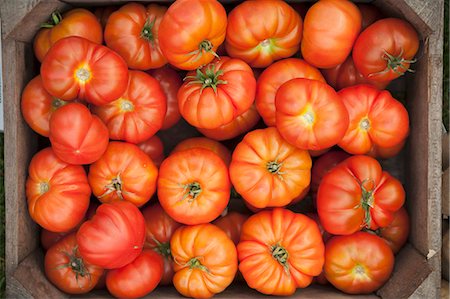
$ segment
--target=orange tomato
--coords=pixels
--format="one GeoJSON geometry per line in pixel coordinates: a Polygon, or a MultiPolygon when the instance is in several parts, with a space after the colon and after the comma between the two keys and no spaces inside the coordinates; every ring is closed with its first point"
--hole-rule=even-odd
{"type": "Polygon", "coordinates": [[[186,139],[179,143],[177,145],[173,150],[172,153],[194,148],[202,148],[207,149],[212,151],[216,154],[224,161],[227,166],[230,164],[231,158],[231,154],[229,150],[222,144],[220,142],[203,137],[196,137],[192,138],[186,139]]]}

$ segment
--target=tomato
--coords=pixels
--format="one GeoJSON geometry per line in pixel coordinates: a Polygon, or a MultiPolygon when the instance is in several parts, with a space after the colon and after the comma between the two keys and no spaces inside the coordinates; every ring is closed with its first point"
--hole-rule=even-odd
{"type": "Polygon", "coordinates": [[[105,41],[107,46],[122,56],[130,69],[146,70],[152,68],[159,68],[168,62],[161,52],[159,45],[158,32],[161,21],[167,9],[167,8],[155,4],[151,4],[146,7],[144,5],[136,3],[129,3],[124,5],[110,15],[105,27],[105,41]]]}
{"type": "Polygon", "coordinates": [[[337,165],[322,178],[317,195],[317,209],[320,220],[325,230],[332,234],[339,235],[348,235],[358,231],[364,228],[369,228],[374,230],[380,227],[385,227],[392,223],[396,211],[402,207],[405,199],[405,192],[401,183],[387,172],[383,171],[379,163],[373,158],[366,156],[359,155],[350,157],[337,165]]]}
{"type": "Polygon", "coordinates": [[[108,130],[101,120],[96,116],[91,114],[87,107],[79,103],[68,103],[52,113],[49,124],[50,129],[49,136],[52,147],[56,156],[67,163],[74,164],[90,164],[100,158],[107,148],[109,137],[108,130]]]}
{"type": "Polygon", "coordinates": [[[178,100],[177,95],[178,91],[182,84],[182,80],[179,75],[176,71],[169,67],[165,67],[147,71],[152,76],[159,82],[162,89],[166,97],[167,101],[167,110],[161,130],[165,130],[170,128],[173,126],[180,120],[181,116],[178,107],[178,100]]]}
{"type": "Polygon", "coordinates": [[[110,142],[106,151],[103,156],[90,166],[89,170],[88,179],[94,195],[103,203],[109,203],[119,201],[128,201],[139,207],[143,205],[148,201],[154,193],[156,188],[156,181],[158,174],[158,169],[153,163],[150,157],[141,150],[136,145],[123,142],[110,142]]]}
{"type": "Polygon", "coordinates": [[[100,24],[95,15],[86,9],[78,8],[66,12],[63,16],[57,11],[52,13],[50,21],[42,25],[42,29],[39,30],[34,40],[33,46],[36,57],[41,62],[43,61],[45,56],[49,50],[58,40],[71,36],[76,36],[84,38],[96,44],[101,44],[103,40],[103,32],[100,24]]]}
{"type": "Polygon", "coordinates": [[[166,97],[157,80],[144,72],[138,71],[130,71],[128,76],[129,80],[127,90],[117,100],[101,106],[93,107],[92,110],[108,127],[110,138],[116,140],[121,140],[136,144],[145,141],[156,133],[162,126],[166,111],[166,97]]]}
{"type": "Polygon", "coordinates": [[[348,113],[340,98],[330,86],[320,81],[300,78],[296,78],[284,83],[278,90],[275,101],[276,111],[276,126],[282,136],[290,143],[301,149],[314,150],[322,150],[333,146],[338,143],[343,138],[348,126],[348,113]]]}
{"type": "Polygon", "coordinates": [[[266,67],[273,63],[274,61],[294,55],[299,49],[302,36],[302,19],[293,8],[283,1],[276,0],[258,1],[248,0],[238,5],[228,14],[228,23],[225,44],[227,53],[232,57],[239,58],[243,60],[253,67],[262,68],[266,67]]]}
{"type": "Polygon", "coordinates": [[[327,149],[319,150],[310,150],[308,151],[311,157],[318,157],[328,152],[331,148],[325,148],[327,149]]]}
{"type": "Polygon", "coordinates": [[[247,202],[255,208],[276,207],[286,206],[296,198],[309,186],[310,180],[311,159],[307,151],[296,148],[283,139],[276,129],[272,127],[271,128],[261,129],[250,132],[244,138],[235,148],[230,166],[230,177],[233,185],[236,190],[243,198],[247,202]]]}
{"type": "Polygon", "coordinates": [[[154,290],[160,281],[163,273],[163,260],[161,256],[152,250],[144,249],[138,257],[130,263],[120,268],[108,271],[106,278],[106,285],[109,292],[117,298],[140,298],[147,295],[154,290]]]}
{"type": "Polygon", "coordinates": [[[157,189],[159,202],[170,217],[181,223],[191,225],[210,222],[219,216],[228,204],[230,193],[230,184],[227,166],[219,156],[212,151],[202,148],[195,148],[174,153],[164,160],[160,167],[157,189]]]}
{"type": "Polygon", "coordinates": [[[197,128],[198,131],[207,137],[213,139],[221,141],[224,140],[231,139],[249,131],[259,122],[260,116],[257,111],[255,105],[252,105],[247,111],[238,116],[231,122],[214,129],[203,129],[197,128]]]}
{"type": "Polygon", "coordinates": [[[102,45],[98,45],[80,37],[67,37],[56,42],[48,52],[43,61],[40,70],[45,89],[53,96],[63,100],[67,100],[80,99],[85,100],[95,105],[100,105],[108,103],[117,99],[124,93],[127,87],[128,77],[128,69],[126,63],[117,53],[102,45]]]}
{"type": "Polygon", "coordinates": [[[407,139],[405,139],[397,145],[392,147],[383,147],[373,144],[371,150],[366,154],[369,156],[380,159],[387,159],[391,157],[393,157],[399,154],[402,149],[403,149],[407,139]]]}
{"type": "Polygon", "coordinates": [[[322,70],[322,74],[326,79],[327,83],[333,87],[337,90],[340,90],[344,88],[360,84],[369,84],[381,90],[385,88],[391,81],[380,82],[366,78],[357,70],[354,64],[353,59],[350,54],[345,61],[341,64],[329,69],[322,70]]]}
{"type": "Polygon", "coordinates": [[[88,183],[86,174],[82,166],[68,164],[59,159],[51,148],[46,148],[34,155],[29,165],[28,173],[29,175],[26,182],[26,193],[29,213],[32,219],[45,229],[54,232],[66,232],[74,228],[81,222],[84,217],[89,205],[91,190],[88,183]]]}
{"type": "Polygon", "coordinates": [[[42,248],[46,251],[51,247],[69,234],[75,231],[74,229],[73,229],[68,232],[54,232],[44,229],[42,229],[40,233],[40,239],[42,248]]]}
{"type": "Polygon", "coordinates": [[[103,7],[98,7],[94,10],[94,14],[97,18],[101,25],[103,29],[105,28],[108,20],[111,14],[117,10],[117,6],[101,6],[103,7]]]}
{"type": "Polygon", "coordinates": [[[372,4],[366,3],[358,3],[356,4],[360,11],[362,18],[362,20],[361,31],[365,30],[368,26],[372,24],[376,21],[383,18],[383,14],[381,12],[377,7],[372,4]]]}
{"type": "Polygon", "coordinates": [[[186,297],[199,298],[209,298],[218,293],[222,292],[233,280],[237,271],[238,265],[236,247],[227,235],[221,229],[210,223],[191,226],[184,226],[176,230],[170,242],[171,251],[175,261],[174,266],[175,275],[173,281],[175,287],[179,293],[186,297]]]}
{"type": "Polygon", "coordinates": [[[301,45],[301,52],[304,59],[312,65],[321,68],[331,68],[343,63],[351,51],[354,43],[361,29],[362,19],[361,14],[357,6],[351,2],[346,0],[320,0],[311,6],[306,15],[304,20],[303,37],[301,45]]]}
{"type": "Polygon", "coordinates": [[[52,114],[55,110],[64,105],[68,102],[53,97],[44,89],[41,76],[39,74],[27,84],[23,91],[21,99],[21,111],[24,118],[27,123],[34,131],[43,136],[48,137],[49,135],[49,121],[52,114]]]}
{"type": "Polygon", "coordinates": [[[325,259],[324,270],[327,280],[337,288],[342,291],[349,294],[368,294],[380,288],[389,278],[394,266],[394,257],[389,247],[381,238],[366,232],[358,232],[351,235],[345,236],[335,236],[327,242],[325,250],[325,259]]]}
{"type": "Polygon", "coordinates": [[[400,102],[394,99],[388,91],[380,91],[369,85],[359,85],[351,87],[345,88],[338,93],[348,112],[350,121],[345,135],[338,144],[343,149],[349,153],[354,154],[365,154],[369,152],[374,145],[386,148],[397,146],[405,140],[409,132],[409,119],[407,110],[400,102]]]}
{"type": "Polygon", "coordinates": [[[178,91],[178,102],[181,115],[192,125],[199,128],[214,129],[227,124],[234,120],[237,116],[242,114],[250,108],[254,100],[255,95],[256,83],[252,69],[246,63],[241,60],[227,57],[222,57],[195,71],[188,73],[183,84],[178,91]]]}
{"type": "Polygon", "coordinates": [[[227,23],[227,17],[226,12],[222,5],[216,0],[178,0],[171,5],[164,16],[161,22],[159,32],[159,40],[161,49],[163,54],[172,65],[180,69],[187,70],[194,70],[201,66],[205,65],[212,61],[217,54],[215,53],[225,38],[227,23]]]}
{"type": "Polygon", "coordinates": [[[319,70],[309,64],[302,59],[290,58],[276,62],[265,69],[257,81],[256,96],[255,103],[259,113],[262,117],[267,126],[276,126],[275,110],[275,97],[278,90],[281,85],[290,80],[296,78],[303,78],[325,82],[325,80],[319,70]]]}
{"type": "Polygon", "coordinates": [[[153,135],[152,137],[145,141],[139,144],[138,145],[139,148],[146,154],[151,158],[156,167],[159,167],[162,162],[164,159],[164,147],[162,142],[158,136],[157,135],[153,135]]]}
{"type": "Polygon", "coordinates": [[[134,205],[124,200],[119,202],[110,203],[100,205],[92,219],[83,223],[77,233],[77,240],[79,251],[84,260],[90,263],[97,265],[106,269],[113,269],[122,267],[133,261],[142,251],[145,239],[145,220],[138,208],[134,205]]]}
{"type": "Polygon", "coordinates": [[[44,265],[46,278],[62,291],[71,294],[81,294],[86,293],[94,288],[105,270],[84,260],[80,255],[77,248],[76,233],[73,233],[65,237],[50,248],[45,255],[44,265]]]}
{"type": "Polygon", "coordinates": [[[353,57],[354,63],[357,69],[365,78],[369,78],[373,81],[378,81],[383,82],[390,81],[402,75],[409,70],[410,63],[416,62],[414,58],[419,48],[419,40],[418,35],[414,28],[407,22],[401,19],[391,18],[387,18],[378,21],[366,28],[359,36],[355,43],[353,50],[353,57]]]}
{"type": "Polygon", "coordinates": [[[316,204],[317,191],[318,191],[320,183],[325,174],[326,174],[338,164],[351,156],[345,152],[341,151],[331,151],[318,158],[313,164],[311,172],[311,191],[313,199],[314,204],[316,204]]]}
{"type": "Polygon", "coordinates": [[[298,288],[306,288],[312,281],[313,277],[320,274],[324,261],[324,246],[321,234],[316,223],[305,215],[299,214],[280,208],[276,208],[272,210],[262,211],[250,217],[243,225],[240,242],[237,247],[239,260],[239,268],[248,286],[264,294],[282,296],[292,295],[298,288]]]}
{"type": "Polygon", "coordinates": [[[172,284],[172,279],[174,274],[173,265],[173,260],[170,248],[170,239],[177,228],[181,226],[181,224],[172,219],[164,210],[159,203],[143,208],[142,212],[145,220],[146,228],[146,241],[144,247],[155,251],[164,258],[164,267],[161,281],[160,282],[161,285],[168,285],[172,284]]]}
{"type": "Polygon", "coordinates": [[[375,233],[384,240],[392,250],[394,254],[397,254],[407,241],[409,235],[410,227],[410,220],[406,209],[403,207],[394,214],[394,219],[390,225],[386,227],[378,229],[375,233]]]}
{"type": "Polygon", "coordinates": [[[216,154],[224,161],[227,166],[230,164],[231,158],[231,154],[229,150],[222,144],[220,142],[203,137],[195,137],[193,138],[188,138],[177,144],[177,146],[173,149],[172,153],[190,149],[195,148],[202,148],[207,149],[212,151],[216,154]]]}
{"type": "Polygon", "coordinates": [[[222,215],[211,223],[215,225],[224,231],[227,235],[233,242],[236,246],[239,243],[242,227],[245,221],[247,220],[248,216],[234,211],[229,211],[224,215],[222,215]]]}

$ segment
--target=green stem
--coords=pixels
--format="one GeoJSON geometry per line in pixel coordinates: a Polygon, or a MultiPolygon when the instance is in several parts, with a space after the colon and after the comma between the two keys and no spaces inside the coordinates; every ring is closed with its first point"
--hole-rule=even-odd
{"type": "Polygon", "coordinates": [[[197,182],[193,182],[188,184],[182,185],[182,186],[185,192],[182,199],[186,199],[187,197],[191,197],[191,199],[190,201],[194,200],[201,194],[202,190],[201,185],[197,182]]]}
{"type": "Polygon", "coordinates": [[[273,258],[282,265],[285,271],[285,272],[289,274],[289,267],[288,260],[289,256],[288,252],[284,247],[279,244],[275,244],[277,245],[273,245],[270,247],[270,251],[273,258]]]}
{"type": "Polygon", "coordinates": [[[56,10],[51,14],[49,22],[41,24],[41,28],[51,28],[59,24],[62,20],[63,19],[62,16],[59,11],[56,10]]]}
{"type": "Polygon", "coordinates": [[[196,71],[196,76],[186,76],[184,80],[193,80],[189,82],[188,81],[188,85],[193,84],[201,84],[202,86],[200,92],[201,94],[204,88],[211,87],[217,95],[217,86],[221,84],[227,84],[227,81],[219,79],[223,74],[223,70],[215,71],[215,64],[209,64],[205,69],[203,73],[200,67],[196,71]]]}
{"type": "Polygon", "coordinates": [[[365,217],[364,222],[366,227],[369,228],[371,227],[371,220],[372,222],[371,213],[371,208],[373,207],[374,201],[374,197],[373,195],[375,187],[375,183],[372,179],[368,178],[370,179],[366,179],[360,183],[361,189],[362,190],[361,205],[363,208],[365,213],[365,217]],[[368,190],[365,186],[366,182],[370,182],[372,187],[368,190]]]}

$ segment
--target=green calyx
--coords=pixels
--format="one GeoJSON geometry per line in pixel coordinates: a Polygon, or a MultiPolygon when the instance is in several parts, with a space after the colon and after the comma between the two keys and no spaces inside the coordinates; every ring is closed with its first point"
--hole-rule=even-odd
{"type": "Polygon", "coordinates": [[[270,161],[266,163],[266,168],[270,173],[278,175],[278,176],[280,180],[283,180],[283,176],[282,175],[286,173],[282,171],[281,170],[283,163],[284,162],[278,162],[278,159],[273,160],[275,161],[270,161]]]}
{"type": "Polygon", "coordinates": [[[276,261],[282,265],[286,273],[289,273],[289,267],[288,260],[289,256],[288,252],[284,247],[279,244],[274,245],[270,246],[270,251],[272,256],[276,261]]]}
{"type": "Polygon", "coordinates": [[[151,42],[152,44],[154,41],[155,37],[153,33],[153,28],[155,24],[156,18],[152,19],[154,20],[147,20],[141,32],[141,37],[151,42]]]}
{"type": "Polygon", "coordinates": [[[416,72],[403,64],[411,64],[416,62],[418,60],[414,59],[409,60],[403,58],[403,50],[402,48],[400,54],[396,56],[391,54],[386,51],[384,51],[383,59],[385,60],[387,64],[385,69],[382,71],[375,73],[369,74],[369,78],[374,76],[377,75],[381,75],[391,71],[401,76],[402,75],[406,72],[410,72],[412,73],[416,72]]]}
{"type": "Polygon", "coordinates": [[[362,182],[361,182],[360,186],[362,191],[361,201],[361,205],[364,210],[365,214],[365,217],[364,222],[366,227],[369,228],[371,227],[371,222],[372,220],[370,210],[374,205],[374,195],[373,195],[375,187],[375,182],[371,179],[367,179],[362,182]],[[370,188],[366,188],[366,183],[370,183],[370,188]]]}
{"type": "Polygon", "coordinates": [[[56,110],[61,107],[67,104],[69,102],[60,99],[58,98],[53,98],[51,105],[52,109],[55,110],[56,110]]]}
{"type": "MultiPolygon", "coordinates": [[[[59,265],[54,269],[58,269],[69,268],[75,273],[75,277],[78,284],[79,283],[78,278],[81,276],[82,277],[88,277],[91,284],[91,275],[86,266],[82,258],[78,256],[77,252],[78,248],[78,246],[74,247],[72,253],[64,252],[63,252],[67,257],[70,261],[68,263],[59,265]]],[[[82,286],[79,284],[80,289],[82,286]]]]}
{"type": "Polygon", "coordinates": [[[200,92],[202,92],[204,88],[210,87],[213,89],[215,94],[217,94],[217,86],[221,84],[227,84],[227,81],[219,79],[222,74],[223,76],[223,70],[215,71],[215,64],[209,64],[205,69],[203,73],[200,68],[196,70],[196,76],[186,76],[184,80],[189,79],[188,85],[195,84],[201,84],[202,86],[200,92]]]}
{"type": "Polygon", "coordinates": [[[120,200],[124,200],[123,196],[122,185],[123,184],[121,180],[120,174],[118,174],[117,177],[113,178],[109,184],[105,186],[105,190],[107,190],[101,195],[97,197],[100,198],[101,198],[106,196],[114,192],[116,193],[120,200]]]}
{"type": "Polygon", "coordinates": [[[197,182],[193,182],[188,184],[182,185],[182,186],[184,190],[183,200],[189,197],[190,197],[189,201],[195,200],[201,193],[202,191],[201,185],[197,182]]]}
{"type": "Polygon", "coordinates": [[[210,53],[217,58],[220,59],[213,49],[214,47],[212,43],[208,40],[202,40],[204,41],[200,42],[197,49],[187,54],[190,55],[195,55],[195,59],[192,61],[196,62],[202,55],[206,53],[210,53]]]}
{"type": "Polygon", "coordinates": [[[191,259],[190,259],[188,263],[187,262],[187,267],[188,265],[190,269],[199,269],[206,272],[209,272],[208,268],[206,266],[202,265],[199,259],[200,258],[195,257],[191,259]]]}
{"type": "Polygon", "coordinates": [[[172,257],[170,247],[170,242],[164,242],[162,243],[157,240],[154,237],[152,238],[156,245],[152,249],[158,253],[159,254],[168,259],[172,259],[172,257]]]}
{"type": "Polygon", "coordinates": [[[45,23],[41,24],[41,28],[51,28],[55,26],[61,22],[63,18],[62,17],[61,13],[59,11],[55,11],[51,14],[50,19],[47,23],[45,23]]]}

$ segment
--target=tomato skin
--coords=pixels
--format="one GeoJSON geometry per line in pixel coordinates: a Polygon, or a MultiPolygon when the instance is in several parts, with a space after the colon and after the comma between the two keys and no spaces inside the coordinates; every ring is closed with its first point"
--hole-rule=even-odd
{"type": "Polygon", "coordinates": [[[410,230],[410,220],[407,212],[404,206],[394,214],[394,219],[390,225],[384,228],[381,228],[378,230],[376,232],[379,237],[383,238],[388,245],[390,247],[394,254],[397,254],[404,245],[408,238],[410,230]]]}
{"type": "Polygon", "coordinates": [[[71,36],[60,40],[54,44],[45,57],[41,65],[41,76],[45,89],[52,95],[63,100],[68,100],[81,99],[95,105],[100,105],[108,103],[117,99],[124,93],[127,87],[128,79],[128,69],[124,60],[115,52],[104,46],[93,43],[83,38],[71,36]]]}
{"type": "Polygon", "coordinates": [[[76,165],[70,165],[59,159],[51,148],[45,148],[36,154],[31,160],[28,171],[28,177],[26,183],[26,193],[29,211],[31,218],[41,226],[46,229],[53,232],[65,232],[69,231],[78,225],[83,219],[88,208],[91,191],[88,183],[86,174],[82,166],[76,165]]]}
{"type": "Polygon", "coordinates": [[[249,0],[238,5],[228,14],[228,20],[227,33],[225,43],[227,53],[232,57],[239,58],[243,60],[253,67],[260,68],[266,67],[273,63],[274,61],[294,55],[298,51],[302,35],[302,19],[294,9],[288,4],[283,1],[276,0],[260,1],[255,1],[249,0]]]}
{"type": "Polygon", "coordinates": [[[239,244],[242,227],[244,223],[248,218],[248,216],[234,211],[230,211],[232,212],[227,212],[227,214],[216,219],[212,223],[224,231],[227,235],[233,242],[235,245],[239,244]]]}
{"type": "Polygon", "coordinates": [[[258,122],[260,118],[255,105],[252,105],[247,111],[238,116],[231,122],[214,129],[205,129],[197,128],[198,131],[207,137],[213,139],[220,141],[225,140],[231,139],[240,135],[246,133],[252,129],[258,122]]]}
{"type": "Polygon", "coordinates": [[[256,130],[247,134],[241,142],[235,148],[229,170],[232,183],[237,192],[252,206],[256,208],[277,207],[286,206],[296,198],[309,186],[310,180],[311,159],[307,151],[298,149],[290,144],[281,137],[276,128],[271,127],[269,128],[256,130]]]}
{"type": "Polygon", "coordinates": [[[195,148],[174,153],[164,160],[160,167],[157,185],[158,198],[161,205],[170,217],[183,224],[192,225],[210,222],[219,216],[228,204],[231,188],[227,166],[219,156],[210,150],[202,148],[195,148]]]}
{"type": "Polygon", "coordinates": [[[229,150],[222,144],[220,142],[203,137],[195,137],[193,138],[188,138],[177,144],[177,146],[173,149],[172,153],[190,149],[195,148],[202,148],[207,149],[212,151],[216,154],[224,161],[227,166],[229,166],[231,159],[231,154],[229,150]]]}
{"type": "Polygon", "coordinates": [[[361,155],[357,155],[347,159],[337,165],[322,178],[317,195],[317,209],[320,220],[325,230],[334,235],[349,235],[364,228],[368,228],[375,230],[381,227],[386,227],[391,224],[394,218],[395,212],[401,208],[405,199],[405,192],[401,183],[387,172],[383,171],[378,161],[373,158],[361,155]],[[363,195],[363,189],[367,191],[363,195]]]}
{"type": "Polygon", "coordinates": [[[187,70],[194,70],[203,65],[206,65],[214,59],[214,54],[223,42],[225,38],[227,23],[227,17],[226,12],[222,5],[216,0],[180,0],[174,2],[168,9],[161,22],[159,32],[159,37],[160,47],[163,54],[172,65],[180,69],[187,70]]]}
{"type": "Polygon", "coordinates": [[[292,58],[288,58],[275,62],[263,71],[261,75],[258,79],[257,84],[255,103],[259,113],[262,117],[267,126],[276,126],[276,119],[275,96],[280,86],[290,80],[296,78],[303,78],[320,81],[325,83],[325,80],[319,70],[312,66],[302,59],[292,58]]]}
{"type": "Polygon", "coordinates": [[[217,59],[200,69],[200,71],[188,73],[183,84],[178,91],[178,103],[180,112],[184,119],[192,125],[198,128],[214,129],[227,124],[246,111],[250,108],[255,98],[256,82],[252,69],[246,63],[239,59],[235,59],[227,57],[221,57],[220,60],[217,59]],[[212,83],[208,85],[206,80],[210,80],[212,83]],[[199,72],[203,74],[200,78],[199,72]]]}
{"type": "Polygon", "coordinates": [[[306,288],[312,281],[313,277],[320,274],[324,261],[324,246],[321,234],[316,223],[305,215],[299,214],[280,208],[262,211],[250,217],[243,225],[240,242],[237,247],[239,260],[239,269],[250,287],[264,294],[271,295],[285,296],[292,295],[297,288],[306,288]]]}
{"type": "Polygon", "coordinates": [[[349,1],[335,0],[320,0],[311,6],[306,15],[304,20],[303,39],[301,45],[301,52],[304,59],[312,65],[321,68],[331,68],[343,63],[352,50],[353,45],[361,29],[362,20],[360,11],[356,5],[349,1]]]}
{"type": "Polygon", "coordinates": [[[93,107],[92,110],[108,127],[110,138],[116,140],[121,140],[132,143],[139,143],[145,141],[156,133],[162,126],[167,108],[165,95],[157,80],[144,72],[138,71],[129,71],[129,80],[127,90],[117,100],[101,106],[93,107]]]}
{"type": "Polygon", "coordinates": [[[162,89],[166,97],[167,101],[167,110],[161,130],[165,130],[170,128],[176,124],[180,120],[181,116],[178,107],[178,102],[177,93],[183,82],[178,73],[173,69],[169,67],[160,68],[148,71],[148,73],[152,76],[159,82],[162,89]]]}
{"type": "Polygon", "coordinates": [[[394,266],[394,257],[392,251],[382,239],[372,234],[364,232],[358,232],[347,236],[335,236],[327,242],[325,250],[325,260],[324,269],[327,280],[337,288],[342,291],[349,294],[368,294],[380,288],[389,278],[394,266]]]}
{"type": "Polygon", "coordinates": [[[208,223],[191,226],[183,226],[176,230],[170,241],[171,251],[175,261],[174,266],[175,275],[173,281],[175,287],[179,293],[186,297],[199,298],[209,298],[216,294],[221,292],[230,285],[234,278],[237,271],[238,265],[236,247],[226,234],[221,229],[214,225],[208,223]]]}
{"type": "Polygon", "coordinates": [[[162,277],[159,285],[168,285],[172,284],[172,279],[174,274],[173,265],[173,260],[170,249],[170,240],[176,229],[182,225],[171,218],[164,210],[159,203],[143,208],[142,212],[145,220],[146,228],[146,239],[144,247],[153,250],[163,257],[164,264],[162,277]]]}
{"type": "Polygon", "coordinates": [[[89,170],[88,179],[94,195],[103,203],[108,203],[120,201],[128,201],[139,207],[145,204],[155,192],[158,173],[158,169],[153,163],[149,156],[133,144],[122,142],[110,142],[106,151],[103,156],[90,166],[89,170]]]}
{"type": "Polygon", "coordinates": [[[387,159],[395,156],[399,154],[402,149],[403,149],[407,139],[404,139],[403,141],[396,145],[392,147],[384,147],[378,146],[374,144],[371,149],[367,154],[369,156],[379,159],[387,159]]]}
{"type": "Polygon", "coordinates": [[[413,27],[407,22],[401,19],[391,18],[387,18],[378,21],[369,26],[361,33],[356,41],[352,52],[354,63],[357,69],[365,78],[369,78],[373,81],[390,81],[404,74],[410,67],[410,63],[419,49],[419,38],[417,33],[413,27]],[[387,53],[391,55],[397,57],[398,62],[393,62],[395,59],[387,59],[387,53]],[[388,65],[391,60],[392,66],[388,65]]]}
{"type": "Polygon", "coordinates": [[[380,10],[375,6],[373,4],[365,3],[357,3],[356,5],[360,11],[362,18],[361,32],[366,29],[369,25],[373,24],[374,22],[383,18],[384,17],[380,10]]]}
{"type": "Polygon", "coordinates": [[[140,298],[148,294],[154,290],[161,279],[163,271],[163,260],[161,256],[152,250],[144,249],[138,257],[130,263],[121,268],[110,270],[106,276],[106,285],[109,292],[117,298],[140,298]]]}
{"type": "Polygon", "coordinates": [[[72,233],[65,237],[52,246],[46,253],[44,262],[45,274],[48,280],[53,283],[56,287],[64,292],[71,294],[83,294],[88,292],[94,288],[105,271],[101,268],[87,262],[81,257],[77,249],[76,233],[72,233]],[[71,265],[73,264],[77,265],[74,267],[71,265]]]}
{"type": "Polygon", "coordinates": [[[127,63],[128,67],[132,69],[145,70],[152,68],[159,68],[168,62],[161,52],[159,45],[159,41],[158,34],[161,21],[167,9],[166,7],[153,4],[146,6],[136,3],[129,3],[124,5],[110,15],[106,24],[105,31],[105,41],[107,46],[122,56],[127,63]]]}
{"type": "Polygon", "coordinates": [[[276,126],[283,138],[300,149],[311,150],[321,150],[332,147],[340,141],[346,132],[348,125],[348,113],[340,98],[330,86],[320,81],[300,78],[296,78],[284,83],[278,90],[275,101],[276,111],[276,126]]]}
{"type": "Polygon", "coordinates": [[[139,144],[138,145],[139,148],[146,154],[151,158],[156,167],[159,167],[165,157],[164,154],[164,148],[163,144],[161,140],[157,135],[153,135],[152,137],[145,141],[139,144]]]}
{"type": "Polygon", "coordinates": [[[49,136],[51,144],[55,154],[59,158],[67,163],[80,165],[81,164],[90,164],[100,158],[107,148],[109,137],[108,130],[101,120],[96,116],[91,114],[87,107],[79,103],[70,103],[61,107],[52,114],[50,120],[50,132],[49,136]]]}
{"type": "MultiPolygon", "coordinates": [[[[95,15],[85,9],[78,8],[68,11],[63,15],[61,20],[55,15],[58,20],[57,24],[53,23],[51,28],[43,28],[39,30],[34,40],[33,46],[36,57],[41,62],[43,61],[45,56],[51,47],[60,39],[71,36],[76,36],[84,38],[96,44],[101,44],[103,40],[103,32],[100,24],[95,15]]],[[[54,17],[52,13],[52,20],[54,17]]]]}
{"type": "Polygon", "coordinates": [[[105,29],[107,22],[111,14],[116,11],[118,7],[116,6],[104,6],[102,7],[98,7],[94,10],[94,14],[97,18],[101,25],[103,30],[105,29]]]}
{"type": "Polygon", "coordinates": [[[133,261],[142,251],[145,239],[145,221],[142,214],[136,206],[128,202],[123,201],[100,205],[92,219],[84,222],[76,234],[79,251],[84,260],[90,263],[97,265],[106,269],[113,269],[122,267],[133,261]]]}
{"type": "Polygon", "coordinates": [[[345,88],[338,93],[348,112],[350,122],[344,138],[337,144],[343,149],[349,153],[354,154],[365,154],[372,150],[372,146],[379,146],[384,148],[397,146],[404,142],[409,132],[409,117],[406,108],[398,101],[394,99],[388,91],[380,91],[369,85],[356,85],[356,86],[345,88]]]}

